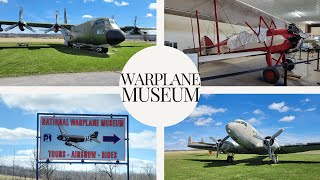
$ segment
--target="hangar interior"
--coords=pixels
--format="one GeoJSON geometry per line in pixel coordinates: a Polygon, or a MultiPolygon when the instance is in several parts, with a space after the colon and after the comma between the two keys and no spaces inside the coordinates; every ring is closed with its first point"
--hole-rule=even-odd
{"type": "MultiPolygon", "coordinates": [[[[275,19],[276,28],[285,28],[288,24],[293,23],[304,32],[311,35],[301,43],[302,52],[299,51],[285,54],[287,58],[291,58],[294,63],[298,63],[293,70],[287,72],[288,76],[287,85],[292,86],[315,86],[319,85],[320,79],[320,72],[316,71],[318,61],[316,60],[319,52],[315,49],[320,43],[320,0],[310,0],[306,1],[296,0],[240,0],[241,6],[232,3],[228,4],[229,0],[217,0],[218,5],[217,8],[218,15],[225,17],[218,20],[220,42],[235,34],[245,31],[250,32],[251,28],[238,22],[243,21],[248,22],[254,29],[258,27],[259,18],[260,14],[268,23],[275,19]],[[307,59],[314,60],[306,63],[307,59]],[[287,25],[282,27],[282,23],[287,25]]],[[[180,50],[185,52],[192,51],[199,48],[199,40],[204,36],[208,36],[215,45],[218,42],[216,29],[213,0],[202,0],[198,1],[192,0],[177,0],[173,1],[165,0],[165,41],[180,50]],[[197,22],[196,11],[198,11],[199,17],[197,22]],[[200,35],[198,38],[198,28],[199,29],[200,35]]],[[[266,58],[263,54],[262,56],[246,57],[242,57],[218,61],[213,61],[199,64],[199,71],[202,78],[206,78],[202,81],[202,85],[218,86],[251,85],[265,86],[284,85],[284,81],[283,77],[285,73],[283,67],[277,68],[280,74],[280,80],[276,83],[268,83],[263,80],[261,68],[266,67],[266,58]],[[236,72],[244,72],[238,74],[236,72]]],[[[276,60],[279,56],[278,54],[274,54],[276,60]]]]}

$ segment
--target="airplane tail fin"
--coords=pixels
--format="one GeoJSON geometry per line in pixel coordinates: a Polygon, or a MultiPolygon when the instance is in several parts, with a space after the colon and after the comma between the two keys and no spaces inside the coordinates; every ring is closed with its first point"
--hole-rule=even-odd
{"type": "Polygon", "coordinates": [[[23,18],[23,9],[24,8],[20,7],[19,14],[19,20],[22,20],[23,18]]]}
{"type": "Polygon", "coordinates": [[[201,143],[205,143],[205,141],[203,137],[201,140],[201,143]]]}
{"type": "Polygon", "coordinates": [[[67,12],[65,7],[64,10],[64,24],[67,24],[67,12]]]}
{"type": "Polygon", "coordinates": [[[59,12],[60,11],[56,11],[56,24],[58,24],[59,12]]]}
{"type": "Polygon", "coordinates": [[[90,135],[90,139],[96,142],[97,143],[102,143],[98,140],[97,139],[98,135],[98,131],[95,131],[94,133],[90,135]]]}
{"type": "Polygon", "coordinates": [[[188,144],[191,144],[192,143],[192,139],[190,135],[188,139],[188,144]]]}

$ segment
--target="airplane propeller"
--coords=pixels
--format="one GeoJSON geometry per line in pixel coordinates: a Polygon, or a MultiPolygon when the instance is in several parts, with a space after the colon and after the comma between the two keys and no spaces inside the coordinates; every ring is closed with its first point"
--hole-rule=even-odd
{"type": "MultiPolygon", "coordinates": [[[[67,32],[67,31],[64,27],[59,25],[58,23],[59,15],[59,11],[56,11],[56,20],[55,24],[52,24],[54,25],[50,28],[44,31],[45,34],[49,33],[50,31],[54,31],[56,34],[59,30],[63,33],[61,34],[66,34],[67,32]]],[[[67,24],[66,9],[64,9],[64,24],[67,24]]]]}
{"type": "Polygon", "coordinates": [[[268,149],[267,148],[268,152],[269,158],[272,159],[272,149],[271,147],[274,143],[275,138],[279,136],[284,130],[285,129],[281,129],[272,136],[268,136],[264,138],[263,138],[260,136],[254,135],[255,138],[262,140],[264,145],[266,145],[268,149]]]}
{"type": "Polygon", "coordinates": [[[20,7],[19,14],[19,21],[15,24],[12,25],[6,28],[5,31],[8,31],[16,27],[20,27],[18,28],[22,31],[26,30],[24,29],[26,28],[35,33],[36,32],[32,27],[28,26],[26,22],[23,19],[23,9],[24,8],[20,7]]]}
{"type": "Polygon", "coordinates": [[[219,155],[221,151],[221,148],[223,144],[229,137],[230,136],[226,136],[225,138],[217,140],[215,138],[211,137],[209,137],[210,139],[216,143],[217,149],[216,157],[218,158],[219,155]]]}

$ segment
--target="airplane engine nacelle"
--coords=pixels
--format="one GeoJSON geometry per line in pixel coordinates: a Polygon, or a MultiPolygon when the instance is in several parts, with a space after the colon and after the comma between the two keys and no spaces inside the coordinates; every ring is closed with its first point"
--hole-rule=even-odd
{"type": "Polygon", "coordinates": [[[228,152],[229,149],[234,149],[234,146],[236,146],[232,143],[228,141],[225,141],[222,146],[221,148],[223,152],[228,152]]]}
{"type": "Polygon", "coordinates": [[[19,29],[22,31],[24,31],[26,29],[24,25],[19,25],[19,29]]]}
{"type": "Polygon", "coordinates": [[[65,142],[65,145],[70,146],[72,146],[72,144],[68,142],[65,142]]]}
{"type": "Polygon", "coordinates": [[[3,28],[1,27],[1,23],[0,25],[0,32],[3,32],[3,28]]]}

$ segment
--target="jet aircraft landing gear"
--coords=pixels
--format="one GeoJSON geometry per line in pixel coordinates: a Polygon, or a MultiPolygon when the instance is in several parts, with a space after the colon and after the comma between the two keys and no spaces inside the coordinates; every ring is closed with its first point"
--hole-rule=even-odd
{"type": "Polygon", "coordinates": [[[227,159],[227,163],[233,163],[234,159],[234,154],[230,154],[232,155],[228,154],[227,159]]]}
{"type": "Polygon", "coordinates": [[[278,164],[279,163],[278,156],[277,154],[273,154],[271,160],[270,160],[272,164],[278,164]]]}

